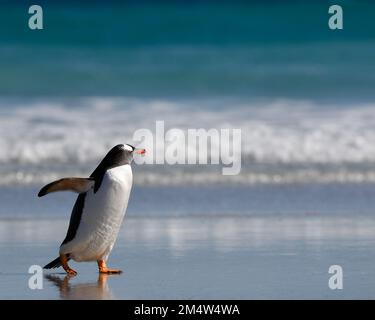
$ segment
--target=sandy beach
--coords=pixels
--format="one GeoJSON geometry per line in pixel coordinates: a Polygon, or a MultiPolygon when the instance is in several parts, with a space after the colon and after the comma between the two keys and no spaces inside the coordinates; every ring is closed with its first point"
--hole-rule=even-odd
{"type": "MultiPolygon", "coordinates": [[[[375,297],[375,278],[373,249],[375,244],[375,220],[371,214],[325,214],[313,213],[271,214],[213,215],[188,217],[185,213],[177,217],[162,216],[151,212],[137,215],[137,208],[133,206],[121,230],[119,238],[109,261],[110,265],[125,270],[122,275],[99,276],[95,263],[71,263],[79,274],[72,278],[65,276],[61,269],[45,272],[42,290],[29,290],[28,285],[28,267],[34,264],[43,265],[56,256],[59,244],[64,236],[68,220],[60,214],[52,218],[41,217],[17,218],[3,217],[0,221],[0,248],[5,258],[0,261],[0,299],[7,299],[288,299],[347,299],[351,298],[366,299],[375,297]],[[344,270],[344,290],[331,290],[328,286],[328,267],[339,264],[344,270]]],[[[197,188],[191,188],[192,198],[200,196],[197,188]]],[[[358,196],[351,199],[352,205],[359,200],[358,196]]],[[[322,213],[327,203],[321,202],[322,213]]],[[[184,213],[190,212],[192,208],[185,207],[184,213]]],[[[135,194],[139,196],[145,190],[138,190],[135,194]]],[[[205,191],[210,200],[210,188],[205,191]]],[[[280,211],[286,211],[286,207],[280,207],[280,211]]],[[[158,196],[156,187],[153,195],[158,196]]],[[[291,203],[288,210],[293,211],[291,203]]],[[[259,208],[260,213],[266,209],[259,208]]],[[[209,205],[203,202],[201,206],[209,205]]]]}

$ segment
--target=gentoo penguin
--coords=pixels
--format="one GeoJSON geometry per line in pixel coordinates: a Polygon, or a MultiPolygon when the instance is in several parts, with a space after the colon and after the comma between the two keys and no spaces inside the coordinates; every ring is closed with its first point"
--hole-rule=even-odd
{"type": "Polygon", "coordinates": [[[136,149],[128,144],[121,144],[112,148],[94,171],[89,178],[64,178],[53,182],[43,187],[37,196],[41,197],[52,192],[69,190],[79,193],[78,197],[73,208],[67,233],[59,251],[60,256],[48,264],[43,268],[48,269],[62,266],[69,275],[77,275],[75,271],[68,266],[68,262],[71,258],[75,261],[97,261],[99,273],[121,273],[121,270],[107,268],[106,262],[116,240],[127,207],[132,184],[132,171],[130,165],[133,159],[133,153],[144,154],[145,149],[136,149]]]}

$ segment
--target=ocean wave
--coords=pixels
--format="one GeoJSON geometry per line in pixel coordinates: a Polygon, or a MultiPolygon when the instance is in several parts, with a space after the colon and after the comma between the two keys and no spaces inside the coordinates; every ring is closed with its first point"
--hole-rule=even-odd
{"type": "MultiPolygon", "coordinates": [[[[252,171],[247,168],[238,175],[230,176],[221,175],[220,172],[200,169],[187,171],[179,169],[160,170],[158,167],[155,171],[139,169],[134,176],[134,181],[136,185],[145,186],[153,186],[214,185],[222,184],[225,185],[257,185],[262,184],[266,185],[301,184],[306,184],[310,183],[319,184],[328,184],[332,183],[341,184],[352,183],[350,184],[371,183],[375,183],[375,170],[349,170],[345,168],[339,168],[329,171],[315,168],[309,169],[288,169],[275,172],[271,170],[260,171],[252,171]]],[[[84,177],[88,174],[86,170],[78,171],[73,169],[71,170],[52,170],[29,171],[25,170],[1,172],[0,186],[22,186],[26,185],[41,186],[55,180],[69,176],[84,177]]]]}
{"type": "MultiPolygon", "coordinates": [[[[224,180],[250,183],[260,181],[285,181],[312,180],[316,179],[332,181],[374,181],[374,172],[370,170],[375,161],[375,104],[366,103],[355,105],[338,106],[333,104],[320,104],[307,101],[285,100],[262,101],[206,100],[182,101],[108,97],[34,100],[28,101],[0,100],[0,153],[1,175],[0,184],[17,183],[21,181],[44,181],[59,175],[67,165],[72,169],[76,166],[93,168],[108,150],[117,143],[133,143],[133,134],[137,129],[144,128],[155,132],[155,121],[164,120],[166,129],[177,128],[186,132],[187,129],[238,128],[242,130],[242,144],[241,157],[243,166],[251,165],[278,166],[284,168],[282,174],[269,173],[265,168],[263,173],[243,172],[236,177],[216,178],[217,174],[203,170],[189,172],[182,178],[186,181],[213,181],[224,180]],[[365,165],[367,169],[353,170],[342,169],[349,164],[365,165]],[[328,167],[333,166],[339,169],[318,171],[310,168],[316,166],[328,167]],[[308,166],[303,172],[297,167],[301,165],[308,166]],[[47,169],[52,166],[53,170],[47,169]]],[[[158,171],[158,166],[148,166],[147,174],[140,178],[145,184],[164,181],[158,171]]],[[[184,170],[175,170],[177,176],[183,174],[184,170]]],[[[162,153],[161,149],[154,148],[155,153],[162,153]]],[[[173,176],[173,166],[169,166],[173,176]]]]}

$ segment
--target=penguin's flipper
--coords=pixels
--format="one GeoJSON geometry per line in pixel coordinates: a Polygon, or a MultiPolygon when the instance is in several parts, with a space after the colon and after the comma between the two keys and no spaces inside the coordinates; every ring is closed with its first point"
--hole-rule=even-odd
{"type": "Polygon", "coordinates": [[[41,189],[38,194],[38,197],[41,197],[49,193],[60,191],[72,191],[78,193],[82,193],[86,192],[92,188],[93,188],[95,183],[94,179],[90,178],[65,178],[58,180],[48,184],[41,189]]]}

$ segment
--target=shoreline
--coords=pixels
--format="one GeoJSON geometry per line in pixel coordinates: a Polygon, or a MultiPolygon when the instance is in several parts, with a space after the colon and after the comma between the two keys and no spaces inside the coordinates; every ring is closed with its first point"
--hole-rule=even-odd
{"type": "Polygon", "coordinates": [[[45,272],[43,290],[29,290],[27,283],[30,276],[27,272],[30,265],[38,264],[42,265],[56,256],[60,242],[63,238],[67,221],[54,220],[36,221],[1,221],[0,246],[7,259],[0,262],[0,277],[1,281],[0,298],[17,299],[256,299],[347,299],[352,298],[367,299],[374,296],[375,278],[373,267],[375,260],[370,253],[375,245],[375,217],[353,223],[354,218],[296,218],[259,218],[249,217],[244,219],[212,218],[201,219],[193,218],[134,218],[126,219],[109,260],[109,265],[125,270],[122,275],[100,279],[95,263],[72,263],[72,267],[78,271],[78,275],[69,280],[60,269],[45,272]],[[328,267],[335,264],[342,265],[345,273],[344,291],[333,291],[328,288],[328,267]]]}

